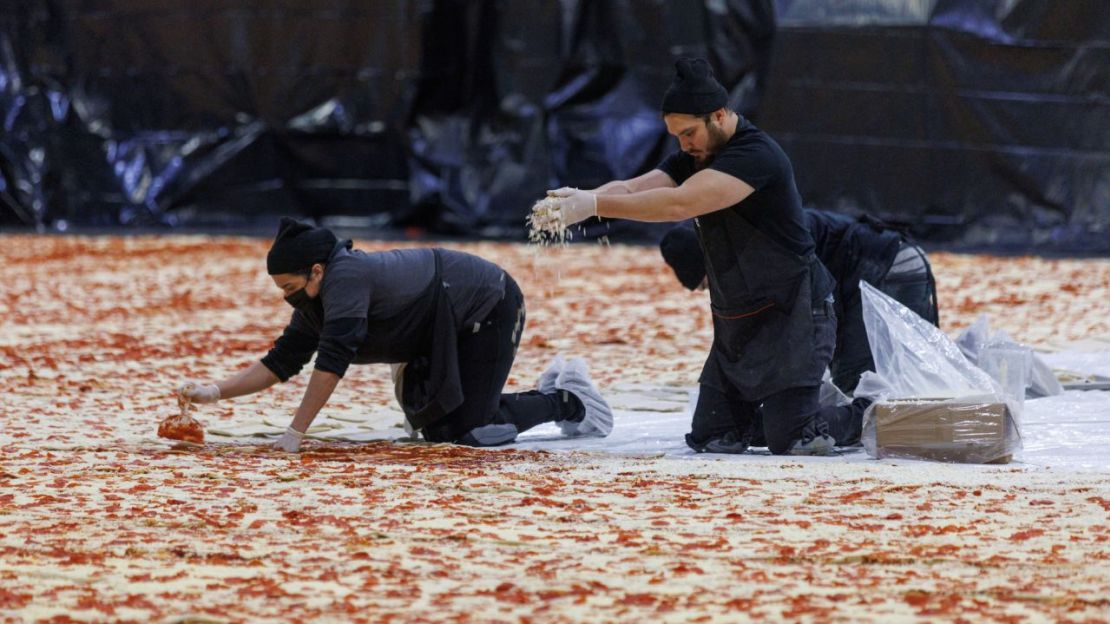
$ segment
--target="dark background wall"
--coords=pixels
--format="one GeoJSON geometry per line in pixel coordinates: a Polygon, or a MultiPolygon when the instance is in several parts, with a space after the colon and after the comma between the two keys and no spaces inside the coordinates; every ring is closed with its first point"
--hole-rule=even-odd
{"type": "MultiPolygon", "coordinates": [[[[529,205],[547,189],[566,184],[587,187],[648,171],[673,147],[659,119],[658,105],[678,55],[706,56],[730,91],[732,105],[774,135],[795,161],[800,190],[809,205],[849,212],[865,211],[909,225],[920,237],[939,244],[1047,251],[1110,252],[1110,3],[1100,0],[415,0],[255,2],[246,8],[215,0],[9,0],[0,9],[0,226],[56,230],[97,227],[176,227],[229,230],[271,225],[279,214],[300,214],[332,223],[386,230],[407,227],[438,234],[520,239],[529,205]]],[[[650,239],[659,229],[626,222],[591,225],[589,235],[650,239]]]]}
{"type": "Polygon", "coordinates": [[[794,160],[803,197],[814,204],[848,210],[860,209],[913,224],[922,238],[1004,248],[1110,250],[1110,3],[1096,0],[935,0],[843,1],[792,0],[780,2],[778,38],[762,125],[777,136],[794,160]]]}

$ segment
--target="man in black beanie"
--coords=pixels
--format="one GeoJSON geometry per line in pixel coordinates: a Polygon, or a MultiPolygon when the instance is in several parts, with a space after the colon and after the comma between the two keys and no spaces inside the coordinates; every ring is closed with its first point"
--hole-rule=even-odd
{"type": "Polygon", "coordinates": [[[290,452],[298,451],[304,434],[351,364],[393,363],[397,396],[410,428],[431,442],[449,442],[475,446],[492,446],[514,442],[517,434],[541,423],[556,422],[566,436],[607,436],[613,427],[612,412],[590,379],[584,359],[557,357],[541,377],[535,391],[502,395],[525,326],[524,296],[511,276],[497,265],[473,255],[445,249],[406,249],[369,253],[353,249],[351,240],[339,240],[331,231],[284,218],[266,259],[267,271],[293,310],[290,322],[267,355],[230,378],[214,383],[187,383],[178,389],[182,400],[205,403],[258,392],[297,374],[315,356],[315,365],[303,398],[277,448],[290,452]]]}
{"type": "Polygon", "coordinates": [[[683,58],[676,62],[674,80],[664,95],[661,108],[667,131],[677,139],[681,151],[668,156],[657,168],[636,178],[611,182],[591,191],[563,188],[547,193],[555,200],[538,204],[531,219],[539,227],[554,232],[594,216],[661,222],[694,219],[707,274],[714,325],[714,343],[699,380],[701,391],[686,444],[698,452],[745,453],[758,408],[767,445],[774,454],[812,455],[833,453],[834,440],[818,417],[821,377],[832,356],[837,321],[833,309],[833,280],[814,252],[814,242],[806,226],[790,160],[776,142],[728,107],[728,94],[703,59],[683,58]]]}

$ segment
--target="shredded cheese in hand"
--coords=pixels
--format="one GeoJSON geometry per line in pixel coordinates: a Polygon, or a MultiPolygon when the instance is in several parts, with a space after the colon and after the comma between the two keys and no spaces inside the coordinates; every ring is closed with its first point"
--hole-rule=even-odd
{"type": "Polygon", "coordinates": [[[529,244],[545,246],[553,242],[564,245],[572,238],[572,234],[564,224],[561,214],[557,198],[548,196],[539,200],[534,204],[531,212],[526,221],[529,229],[529,244]]]}

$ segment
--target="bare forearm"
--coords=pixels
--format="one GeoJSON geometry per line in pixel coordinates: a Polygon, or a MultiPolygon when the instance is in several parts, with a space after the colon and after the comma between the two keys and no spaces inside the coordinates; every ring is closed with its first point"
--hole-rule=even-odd
{"type": "Polygon", "coordinates": [[[705,169],[686,180],[681,186],[676,186],[668,175],[659,170],[654,170],[635,180],[631,187],[634,192],[627,195],[596,195],[596,211],[598,216],[654,222],[679,221],[699,216],[737,204],[753,193],[755,189],[739,178],[710,169],[705,169]]]}
{"type": "Polygon", "coordinates": [[[680,221],[691,216],[675,188],[658,188],[628,195],[602,195],[597,197],[597,214],[602,217],[627,219],[639,221],[654,222],[680,221]]]}
{"type": "Polygon", "coordinates": [[[592,190],[591,192],[598,195],[622,195],[631,193],[632,191],[627,181],[621,180],[614,180],[592,190]]]}
{"type": "Polygon", "coordinates": [[[669,175],[658,169],[654,169],[642,175],[628,180],[615,180],[607,183],[591,191],[596,195],[624,195],[636,193],[658,188],[672,188],[676,186],[669,175]]]}
{"type": "Polygon", "coordinates": [[[249,366],[227,380],[221,381],[216,384],[220,390],[220,399],[226,399],[255,393],[270,387],[280,381],[265,365],[256,361],[249,366]]]}
{"type": "Polygon", "coordinates": [[[302,433],[306,431],[320,410],[327,402],[341,378],[336,374],[315,369],[312,373],[308,386],[291,424],[292,428],[302,433]]]}

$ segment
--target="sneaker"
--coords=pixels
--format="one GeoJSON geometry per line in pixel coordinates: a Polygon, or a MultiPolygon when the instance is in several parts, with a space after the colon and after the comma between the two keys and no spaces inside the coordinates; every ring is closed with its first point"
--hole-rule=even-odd
{"type": "Polygon", "coordinates": [[[686,442],[689,447],[699,453],[744,454],[748,449],[748,444],[736,431],[728,431],[722,436],[711,439],[703,443],[698,443],[694,442],[691,434],[686,434],[686,442]]]}
{"type": "Polygon", "coordinates": [[[517,427],[512,424],[489,424],[471,430],[458,440],[458,444],[475,447],[483,447],[498,446],[514,442],[518,433],[517,427]]]}
{"type": "Polygon", "coordinates": [[[833,438],[827,435],[822,434],[807,440],[796,440],[787,452],[788,455],[803,456],[830,456],[835,455],[835,444],[833,438]]]}
{"type": "MultiPolygon", "coordinates": [[[[554,382],[554,389],[568,391],[580,400],[585,410],[585,415],[581,421],[556,421],[563,434],[569,437],[587,436],[600,437],[608,436],[613,427],[613,417],[612,410],[590,378],[585,360],[578,357],[565,361],[554,382]]],[[[541,384],[545,377],[541,376],[541,384]]],[[[544,375],[550,373],[550,369],[544,375]]]]}

